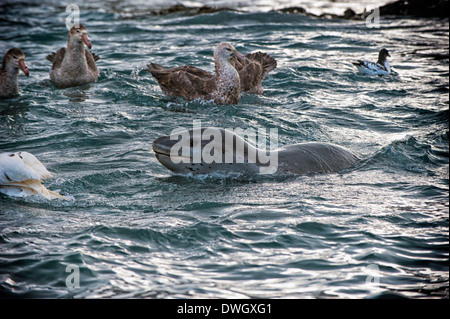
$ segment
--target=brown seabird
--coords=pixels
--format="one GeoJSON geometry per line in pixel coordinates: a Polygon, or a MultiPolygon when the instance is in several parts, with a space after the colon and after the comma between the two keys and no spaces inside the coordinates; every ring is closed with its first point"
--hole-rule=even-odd
{"type": "Polygon", "coordinates": [[[58,51],[47,56],[47,60],[53,63],[50,73],[50,80],[59,88],[64,88],[78,86],[94,82],[99,78],[99,72],[95,63],[99,58],[98,56],[87,50],[85,50],[84,45],[91,49],[92,44],[87,34],[87,30],[84,26],[80,24],[79,27],[73,26],[68,33],[68,37],[67,48],[61,48],[58,51]]]}
{"type": "Polygon", "coordinates": [[[208,100],[212,100],[218,104],[237,104],[240,99],[240,79],[239,74],[233,65],[230,63],[233,56],[240,55],[232,45],[223,41],[214,49],[215,74],[206,71],[193,66],[188,65],[172,68],[166,68],[154,63],[149,64],[147,69],[156,79],[163,92],[167,95],[181,97],[189,101],[197,99],[208,100]]]}
{"type": "Polygon", "coordinates": [[[28,78],[29,74],[29,71],[25,62],[25,55],[20,49],[16,48],[10,48],[6,53],[3,58],[0,73],[0,98],[9,97],[19,92],[18,84],[17,79],[18,81],[19,68],[28,78]]]}

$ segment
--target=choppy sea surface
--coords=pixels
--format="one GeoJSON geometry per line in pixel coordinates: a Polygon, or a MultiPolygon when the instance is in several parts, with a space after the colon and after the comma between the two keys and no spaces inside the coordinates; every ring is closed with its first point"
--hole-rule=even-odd
{"type": "MultiPolygon", "coordinates": [[[[177,3],[168,1],[78,2],[82,23],[87,26],[101,74],[96,84],[59,90],[49,82],[50,63],[44,58],[67,43],[65,6],[53,1],[8,3],[0,5],[0,47],[2,56],[10,46],[24,50],[31,77],[19,76],[20,96],[0,101],[0,151],[31,151],[55,176],[43,183],[49,188],[71,197],[69,201],[0,196],[0,297],[42,298],[373,298],[391,296],[414,298],[448,298],[449,276],[449,95],[448,20],[381,17],[379,28],[368,28],[365,21],[329,19],[270,11],[293,4],[288,1],[262,1],[210,3],[240,9],[195,15],[188,13],[152,15],[151,10],[177,3]],[[203,125],[225,128],[278,128],[279,146],[310,141],[330,142],[351,149],[362,159],[355,168],[340,173],[244,180],[224,177],[175,176],[157,161],[151,148],[153,140],[179,127],[191,128],[194,120],[201,120],[203,125]],[[212,49],[221,41],[230,42],[243,54],[261,50],[276,58],[279,66],[262,82],[266,92],[261,96],[243,94],[240,104],[223,106],[197,101],[187,103],[164,96],[153,77],[143,70],[149,61],[168,66],[191,64],[213,71],[212,49]],[[395,74],[387,77],[358,75],[351,62],[363,58],[376,60],[379,48],[387,47],[395,74]],[[79,287],[68,287],[67,282],[75,266],[79,271],[79,287]]],[[[318,1],[313,10],[337,11],[355,4],[318,1]]]]}

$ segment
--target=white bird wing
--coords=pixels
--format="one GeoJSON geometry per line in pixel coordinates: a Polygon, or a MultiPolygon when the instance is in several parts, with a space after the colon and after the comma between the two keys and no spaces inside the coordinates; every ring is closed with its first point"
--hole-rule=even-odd
{"type": "Polygon", "coordinates": [[[0,192],[10,196],[17,196],[22,197],[39,194],[48,199],[60,198],[67,199],[66,197],[49,190],[41,184],[41,180],[45,178],[51,177],[51,175],[41,162],[33,155],[27,152],[17,152],[15,153],[4,153],[0,154],[0,192]]]}
{"type": "Polygon", "coordinates": [[[33,155],[27,152],[17,152],[15,153],[6,153],[0,154],[0,184],[7,184],[13,182],[20,182],[28,180],[36,180],[40,181],[44,178],[51,177],[51,175],[48,171],[38,159],[33,155]]]}
{"type": "Polygon", "coordinates": [[[40,179],[43,179],[53,177],[50,173],[40,161],[33,155],[27,152],[20,152],[22,157],[23,161],[27,167],[37,173],[40,177],[40,179]]]}
{"type": "Polygon", "coordinates": [[[367,61],[363,61],[364,64],[363,65],[370,70],[375,72],[382,71],[386,71],[385,67],[382,65],[381,64],[367,61]]]}
{"type": "Polygon", "coordinates": [[[389,74],[389,70],[386,69],[386,67],[378,63],[371,62],[366,60],[362,61],[363,60],[358,60],[358,62],[353,64],[357,67],[359,71],[364,73],[378,75],[385,75],[389,74]]]}
{"type": "Polygon", "coordinates": [[[47,199],[56,199],[54,198],[68,199],[68,198],[53,191],[49,190],[43,185],[42,185],[40,181],[34,180],[28,180],[23,182],[13,182],[6,185],[0,185],[0,193],[3,193],[9,196],[24,197],[32,195],[36,195],[40,194],[42,196],[47,199]]]}
{"type": "Polygon", "coordinates": [[[2,193],[9,196],[18,197],[25,197],[35,195],[39,193],[35,190],[30,188],[24,187],[20,187],[8,185],[0,185],[0,193],[2,193]]]}
{"type": "Polygon", "coordinates": [[[68,198],[55,192],[48,189],[43,185],[42,185],[40,181],[32,180],[28,180],[23,182],[13,182],[6,185],[0,185],[0,193],[2,193],[11,196],[15,196],[22,197],[39,194],[43,197],[49,199],[53,199],[57,198],[68,199],[68,198]]]}

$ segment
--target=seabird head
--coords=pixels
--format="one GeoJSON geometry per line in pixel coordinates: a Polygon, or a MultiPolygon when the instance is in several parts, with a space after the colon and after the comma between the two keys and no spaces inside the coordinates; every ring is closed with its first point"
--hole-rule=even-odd
{"type": "Polygon", "coordinates": [[[384,48],[380,50],[378,60],[379,61],[383,62],[387,60],[387,57],[390,57],[390,55],[387,49],[384,48]]]}
{"type": "Polygon", "coordinates": [[[78,25],[80,26],[73,26],[69,31],[69,41],[71,41],[84,42],[89,49],[91,49],[92,45],[90,40],[87,34],[87,29],[81,24],[78,25]]]}
{"type": "Polygon", "coordinates": [[[225,42],[221,42],[216,48],[214,52],[214,58],[217,59],[217,58],[230,61],[233,56],[235,55],[239,55],[238,51],[230,44],[225,42]]]}
{"type": "Polygon", "coordinates": [[[28,78],[29,74],[29,71],[27,66],[25,62],[25,55],[20,49],[16,48],[11,48],[13,49],[8,50],[6,54],[4,55],[2,63],[2,70],[11,70],[11,71],[20,69],[28,78]]]}

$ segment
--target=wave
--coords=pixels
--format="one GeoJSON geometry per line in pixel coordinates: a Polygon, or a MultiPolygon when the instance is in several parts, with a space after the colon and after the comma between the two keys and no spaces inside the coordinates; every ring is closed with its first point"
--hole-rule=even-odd
{"type": "MultiPolygon", "coordinates": [[[[444,165],[448,164],[449,155],[448,150],[442,150],[438,149],[430,143],[426,141],[419,141],[413,136],[407,135],[404,139],[394,141],[381,149],[364,161],[361,165],[361,169],[378,169],[402,171],[411,173],[424,174],[424,173],[433,175],[444,165]]],[[[448,138],[448,133],[443,135],[443,136],[448,138]]]]}

